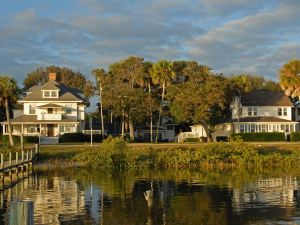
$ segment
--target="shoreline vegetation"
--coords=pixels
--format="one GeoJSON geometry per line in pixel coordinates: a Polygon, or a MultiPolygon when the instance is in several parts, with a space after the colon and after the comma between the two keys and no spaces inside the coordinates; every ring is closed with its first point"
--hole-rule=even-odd
{"type": "Polygon", "coordinates": [[[300,152],[294,147],[283,149],[265,145],[255,145],[242,142],[238,140],[231,142],[227,142],[209,143],[193,145],[193,144],[177,146],[159,145],[156,148],[145,145],[134,146],[129,144],[121,138],[108,138],[100,145],[92,147],[86,145],[76,148],[69,147],[70,151],[59,152],[55,152],[55,148],[51,151],[42,151],[40,159],[44,162],[57,162],[61,161],[65,163],[75,163],[78,165],[82,165],[95,170],[109,170],[113,171],[122,170],[164,169],[187,169],[210,168],[251,168],[266,167],[270,168],[281,167],[297,167],[300,156],[300,152]]]}

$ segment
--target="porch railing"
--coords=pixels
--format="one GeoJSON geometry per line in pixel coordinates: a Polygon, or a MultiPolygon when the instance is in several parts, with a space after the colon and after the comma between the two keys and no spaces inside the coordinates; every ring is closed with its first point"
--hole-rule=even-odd
{"type": "Polygon", "coordinates": [[[62,114],[48,114],[44,113],[42,114],[38,114],[37,117],[38,120],[62,120],[62,114]]]}

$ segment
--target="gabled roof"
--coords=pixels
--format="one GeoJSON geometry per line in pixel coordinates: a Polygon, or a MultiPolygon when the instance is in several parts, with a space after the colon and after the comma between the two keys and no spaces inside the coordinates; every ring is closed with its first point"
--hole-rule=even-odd
{"type": "Polygon", "coordinates": [[[245,94],[244,93],[241,97],[241,102],[242,106],[286,106],[293,107],[293,103],[291,101],[288,96],[287,97],[283,91],[258,90],[245,94]]]}
{"type": "Polygon", "coordinates": [[[43,85],[36,85],[30,88],[29,90],[29,94],[28,94],[23,98],[19,100],[19,102],[28,101],[78,101],[82,102],[84,100],[82,96],[81,97],[82,91],[76,88],[74,88],[68,87],[63,84],[59,83],[55,81],[49,81],[43,85]],[[59,97],[57,98],[44,98],[43,95],[42,90],[59,90],[59,97]]]}
{"type": "MultiPolygon", "coordinates": [[[[239,119],[239,122],[288,122],[299,123],[294,121],[283,119],[276,117],[268,116],[270,117],[244,117],[239,119]]],[[[231,122],[238,122],[238,120],[236,119],[232,119],[231,122]]]]}
{"type": "Polygon", "coordinates": [[[40,90],[60,90],[59,85],[59,83],[55,81],[49,81],[47,82],[42,86],[40,90]]]}

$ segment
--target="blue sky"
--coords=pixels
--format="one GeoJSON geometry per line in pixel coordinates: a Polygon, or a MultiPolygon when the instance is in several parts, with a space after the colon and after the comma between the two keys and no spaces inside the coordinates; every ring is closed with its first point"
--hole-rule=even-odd
{"type": "Polygon", "coordinates": [[[96,68],[106,68],[112,63],[131,55],[141,56],[148,60],[155,61],[161,59],[175,60],[180,59],[195,60],[227,75],[240,73],[259,74],[276,81],[278,69],[285,63],[291,59],[300,57],[300,27],[299,22],[300,0],[227,0],[143,0],[54,0],[48,1],[16,0],[2,0],[0,10],[0,74],[9,74],[15,77],[21,84],[27,73],[40,66],[56,65],[69,67],[80,71],[90,77],[90,71],[96,68]]]}

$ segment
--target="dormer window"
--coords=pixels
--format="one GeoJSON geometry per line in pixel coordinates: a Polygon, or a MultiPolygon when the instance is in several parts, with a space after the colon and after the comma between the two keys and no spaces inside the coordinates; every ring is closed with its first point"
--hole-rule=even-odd
{"type": "Polygon", "coordinates": [[[43,97],[46,98],[57,98],[58,96],[58,91],[56,90],[43,90],[43,97]]]}
{"type": "Polygon", "coordinates": [[[50,96],[50,91],[44,91],[44,98],[49,98],[50,96]]]}
{"type": "Polygon", "coordinates": [[[58,91],[51,91],[51,97],[53,98],[57,98],[58,91]]]}

